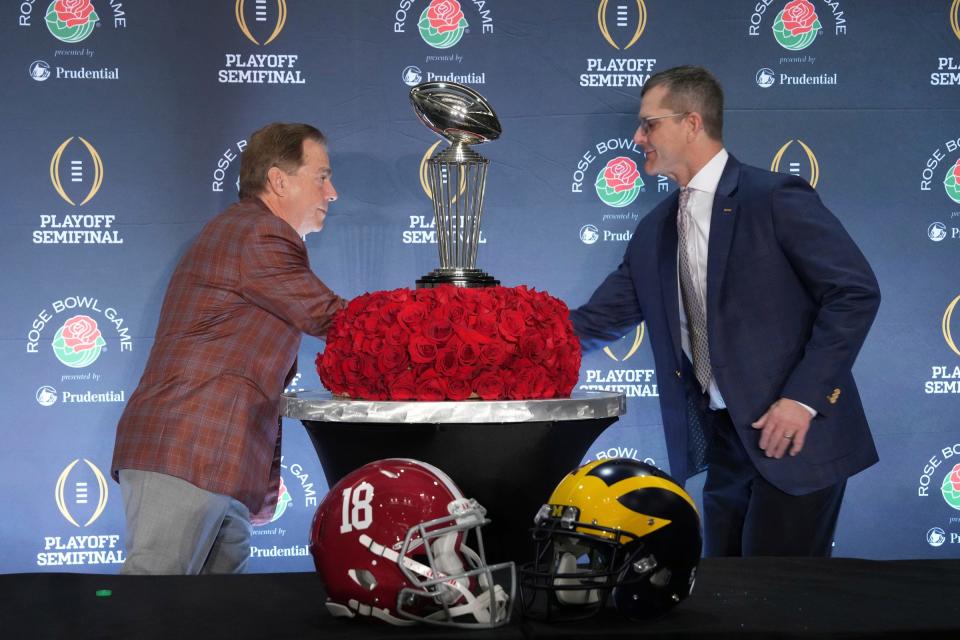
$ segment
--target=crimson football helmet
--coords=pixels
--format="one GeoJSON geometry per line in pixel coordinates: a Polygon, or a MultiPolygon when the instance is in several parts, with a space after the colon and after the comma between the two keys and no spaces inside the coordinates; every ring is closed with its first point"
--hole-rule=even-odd
{"type": "Polygon", "coordinates": [[[369,463],[350,473],[332,487],[314,514],[309,548],[327,591],[327,609],[337,617],[367,616],[397,625],[419,622],[468,627],[496,627],[509,621],[515,588],[515,571],[513,562],[487,566],[480,529],[487,522],[484,509],[474,500],[465,498],[450,477],[434,466],[412,459],[387,459],[369,463]],[[469,535],[475,535],[476,551],[466,545],[469,535]]]}
{"type": "Polygon", "coordinates": [[[596,614],[611,600],[619,612],[632,619],[646,619],[662,614],[689,596],[693,588],[702,546],[700,520],[694,501],[670,476],[653,466],[628,458],[615,458],[590,462],[569,473],[558,485],[536,517],[532,533],[536,544],[535,559],[520,569],[524,614],[553,620],[576,619],[596,614]]]}

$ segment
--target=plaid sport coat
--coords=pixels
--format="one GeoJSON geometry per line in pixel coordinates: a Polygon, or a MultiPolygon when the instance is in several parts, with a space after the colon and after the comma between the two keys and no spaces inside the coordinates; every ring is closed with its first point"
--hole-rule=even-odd
{"type": "Polygon", "coordinates": [[[324,336],[334,313],[348,304],[325,286],[310,269],[305,244],[289,224],[272,213],[258,198],[247,198],[231,206],[207,224],[177,266],[166,291],[154,343],[138,387],[131,396],[118,424],[111,470],[115,480],[120,469],[150,470],[180,477],[205,490],[228,495],[247,505],[252,515],[272,513],[278,487],[281,434],[278,411],[279,399],[289,374],[293,373],[302,333],[324,336]]]}

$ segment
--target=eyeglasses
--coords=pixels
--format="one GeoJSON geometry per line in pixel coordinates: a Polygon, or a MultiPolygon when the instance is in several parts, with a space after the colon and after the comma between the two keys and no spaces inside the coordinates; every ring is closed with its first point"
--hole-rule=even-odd
{"type": "Polygon", "coordinates": [[[677,117],[684,117],[690,114],[690,112],[680,112],[651,117],[639,117],[639,129],[645,136],[652,130],[651,123],[664,118],[677,117]]]}

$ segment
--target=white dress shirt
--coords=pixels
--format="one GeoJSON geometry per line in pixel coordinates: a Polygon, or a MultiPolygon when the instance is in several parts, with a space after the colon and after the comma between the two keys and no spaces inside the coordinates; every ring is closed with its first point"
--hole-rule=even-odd
{"type": "MultiPolygon", "coordinates": [[[[695,287],[696,301],[706,310],[707,265],[709,237],[713,202],[717,187],[728,158],[728,154],[725,149],[721,149],[689,182],[685,187],[690,190],[689,203],[691,229],[687,229],[687,247],[678,247],[678,251],[686,249],[695,287]]],[[[689,359],[693,361],[688,323],[683,304],[682,294],[679,294],[679,305],[682,349],[689,359]]],[[[711,409],[724,409],[726,406],[715,380],[712,376],[708,391],[710,399],[709,404],[711,409]]],[[[679,292],[679,265],[677,285],[679,292]]]]}
{"type": "MultiPolygon", "coordinates": [[[[687,247],[678,247],[678,250],[686,250],[695,286],[696,300],[706,310],[707,264],[709,239],[713,202],[720,179],[728,159],[728,152],[722,148],[698,173],[694,175],[685,187],[690,190],[689,203],[691,228],[687,230],[687,247]]],[[[679,263],[678,265],[678,291],[682,349],[688,358],[693,361],[688,324],[679,287],[679,263]]],[[[712,375],[708,391],[710,408],[716,410],[726,408],[725,402],[714,379],[712,375]]],[[[817,411],[805,404],[798,403],[815,416],[817,411]]],[[[711,319],[707,316],[708,327],[711,319]]]]}

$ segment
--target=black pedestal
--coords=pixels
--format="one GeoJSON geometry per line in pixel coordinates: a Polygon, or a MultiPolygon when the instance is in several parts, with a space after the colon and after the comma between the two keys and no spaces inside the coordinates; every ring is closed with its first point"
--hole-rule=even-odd
{"type": "Polygon", "coordinates": [[[512,560],[522,562],[531,559],[532,552],[529,532],[534,516],[564,475],[579,465],[589,447],[617,417],[538,422],[445,424],[373,423],[303,420],[319,457],[326,479],[331,486],[348,473],[366,463],[383,458],[414,458],[434,465],[446,472],[458,485],[466,497],[475,499],[486,508],[492,524],[482,529],[488,562],[512,560]]]}

